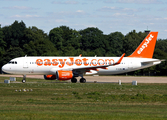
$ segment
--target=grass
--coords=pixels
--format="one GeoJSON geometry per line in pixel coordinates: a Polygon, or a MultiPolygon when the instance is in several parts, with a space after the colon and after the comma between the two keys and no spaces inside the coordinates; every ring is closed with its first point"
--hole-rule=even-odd
{"type": "MultiPolygon", "coordinates": [[[[131,120],[146,120],[163,119],[167,119],[167,84],[138,84],[138,86],[133,86],[130,84],[124,84],[120,85],[111,83],[88,83],[84,84],[76,83],[77,84],[63,82],[59,82],[47,81],[38,79],[36,83],[31,83],[35,79],[27,79],[27,83],[12,83],[8,84],[0,83],[0,119],[3,120],[39,120],[48,119],[46,120],[58,119],[62,119],[83,120],[87,119],[88,120],[115,119],[120,120],[124,119],[131,120]],[[22,91],[26,89],[26,92],[22,91]]],[[[4,82],[5,77],[0,77],[0,82],[4,82]]],[[[21,82],[21,77],[16,80],[21,82]]]]}

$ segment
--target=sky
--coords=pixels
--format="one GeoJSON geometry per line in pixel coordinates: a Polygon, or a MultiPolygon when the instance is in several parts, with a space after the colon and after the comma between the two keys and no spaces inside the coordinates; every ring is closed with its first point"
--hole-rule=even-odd
{"type": "Polygon", "coordinates": [[[76,30],[82,30],[89,27],[96,27],[100,30],[105,34],[109,34],[118,31],[125,35],[134,30],[143,32],[143,31],[148,29],[152,31],[159,31],[158,38],[161,39],[167,39],[167,0],[0,0],[0,21],[1,27],[7,26],[12,24],[16,20],[20,22],[23,21],[26,25],[26,27],[30,27],[35,26],[39,29],[42,29],[44,32],[49,34],[50,30],[57,27],[64,25],[76,30]]]}

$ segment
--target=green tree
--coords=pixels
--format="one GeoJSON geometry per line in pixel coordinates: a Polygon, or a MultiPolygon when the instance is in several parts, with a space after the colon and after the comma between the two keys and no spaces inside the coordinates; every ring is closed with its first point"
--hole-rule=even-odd
{"type": "Polygon", "coordinates": [[[136,33],[136,31],[134,30],[130,32],[125,36],[125,38],[123,42],[123,52],[127,53],[125,54],[128,55],[132,54],[135,50],[140,44],[147,35],[146,33],[140,33],[142,32],[136,33]]]}
{"type": "Polygon", "coordinates": [[[167,39],[165,40],[160,39],[158,40],[157,41],[155,48],[155,49],[159,49],[167,53],[167,39]]]}
{"type": "Polygon", "coordinates": [[[49,33],[49,37],[50,41],[54,44],[57,49],[62,51],[63,47],[63,30],[60,28],[56,28],[52,29],[49,33]]]}
{"type": "Polygon", "coordinates": [[[0,24],[0,58],[5,51],[6,43],[3,39],[4,37],[3,32],[1,26],[0,24]]]}
{"type": "Polygon", "coordinates": [[[34,42],[35,50],[37,54],[37,56],[52,56],[59,55],[59,54],[57,50],[54,46],[50,40],[38,40],[34,42]]]}
{"type": "Polygon", "coordinates": [[[33,26],[33,27],[26,28],[24,31],[24,36],[25,40],[24,44],[26,44],[30,42],[30,41],[34,41],[44,39],[48,39],[48,37],[46,33],[44,33],[44,31],[40,29],[36,28],[38,27],[33,26]]]}
{"type": "MultiPolygon", "coordinates": [[[[159,59],[164,60],[166,61],[164,61],[160,64],[155,67],[155,72],[156,70],[157,75],[167,75],[167,60],[166,62],[167,58],[167,53],[163,51],[163,48],[162,50],[158,48],[156,48],[154,52],[154,53],[153,57],[159,59]]],[[[166,44],[162,45],[162,47],[166,47],[164,45],[166,44]]],[[[160,42],[162,42],[161,40],[160,42]]]]}
{"type": "Polygon", "coordinates": [[[26,55],[31,56],[37,56],[36,46],[35,45],[33,41],[31,41],[27,44],[24,44],[23,49],[24,50],[26,55]]]}
{"type": "Polygon", "coordinates": [[[70,37],[71,44],[74,48],[75,50],[80,48],[81,39],[82,37],[78,31],[74,30],[72,30],[71,39],[70,37]]]}
{"type": "MultiPolygon", "coordinates": [[[[97,49],[98,48],[105,49],[104,38],[103,32],[97,28],[93,28],[94,27],[90,28],[87,28],[83,30],[82,30],[79,32],[81,35],[82,36],[81,41],[81,46],[82,50],[88,51],[89,50],[93,51],[97,49]]],[[[99,53],[98,55],[100,55],[99,53]]],[[[104,57],[104,54],[103,55],[104,57]]]]}
{"type": "MultiPolygon", "coordinates": [[[[39,50],[36,48],[40,46],[41,45],[42,47],[41,43],[44,44],[46,43],[46,45],[44,45],[45,46],[49,47],[48,46],[49,43],[51,47],[53,46],[51,42],[48,43],[47,41],[49,41],[47,34],[46,33],[45,34],[43,30],[36,28],[38,27],[33,26],[33,27],[26,28],[24,32],[24,37],[26,41],[24,45],[23,44],[23,49],[26,54],[30,56],[44,55],[43,54],[43,52],[39,52],[43,50],[39,50]]],[[[49,50],[50,48],[42,48],[46,50],[47,49],[49,50]]],[[[45,50],[45,54],[47,54],[46,52],[45,50]]]]}
{"type": "Polygon", "coordinates": [[[116,56],[121,56],[119,55],[123,54],[123,47],[124,35],[122,33],[118,32],[114,32],[114,33],[109,34],[107,39],[109,46],[108,50],[113,54],[116,56]]]}
{"type": "Polygon", "coordinates": [[[70,28],[65,26],[61,26],[56,28],[55,28],[50,31],[49,34],[49,38],[51,42],[52,42],[59,52],[59,55],[69,55],[70,52],[72,54],[70,55],[75,55],[75,50],[79,49],[80,45],[80,42],[81,36],[78,31],[70,29],[70,28]]]}
{"type": "Polygon", "coordinates": [[[25,55],[23,51],[20,47],[14,47],[10,46],[10,47],[3,55],[2,61],[2,65],[6,64],[8,62],[12,59],[17,57],[21,57],[25,55]]]}
{"type": "Polygon", "coordinates": [[[3,59],[2,61],[3,55],[5,52],[6,42],[4,42],[3,37],[4,37],[3,32],[0,24],[0,59],[1,57],[0,62],[0,68],[3,64],[3,59]]]}
{"type": "Polygon", "coordinates": [[[26,28],[26,27],[23,21],[20,22],[20,23],[17,21],[15,21],[11,26],[7,26],[2,29],[4,34],[4,40],[7,44],[7,46],[5,47],[9,48],[10,46],[17,47],[22,47],[25,42],[24,35],[24,31],[26,28]]]}

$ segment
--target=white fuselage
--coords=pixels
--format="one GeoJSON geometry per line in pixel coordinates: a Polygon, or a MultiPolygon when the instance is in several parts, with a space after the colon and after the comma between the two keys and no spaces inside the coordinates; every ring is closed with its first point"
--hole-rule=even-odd
{"type": "Polygon", "coordinates": [[[7,73],[14,74],[35,74],[48,75],[52,74],[52,75],[56,74],[56,71],[61,70],[78,70],[82,72],[84,74],[101,74],[105,75],[110,74],[119,74],[128,72],[136,70],[141,69],[155,65],[159,64],[162,62],[157,60],[159,59],[144,58],[140,58],[124,57],[120,64],[112,66],[106,67],[106,69],[102,68],[98,68],[98,66],[106,65],[108,64],[112,64],[119,60],[119,57],[20,57],[18,58],[12,59],[9,63],[4,65],[2,68],[3,71],[7,73]],[[97,69],[94,71],[93,69],[91,73],[85,70],[87,66],[93,66],[91,67],[97,66],[97,69]]]}

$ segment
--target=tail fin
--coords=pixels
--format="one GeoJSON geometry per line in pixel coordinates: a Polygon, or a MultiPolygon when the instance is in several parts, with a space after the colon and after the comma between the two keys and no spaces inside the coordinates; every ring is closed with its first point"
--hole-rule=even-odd
{"type": "Polygon", "coordinates": [[[132,57],[147,58],[152,58],[153,56],[155,46],[158,34],[158,32],[150,32],[147,36],[138,47],[130,56],[127,57],[132,57]]]}

